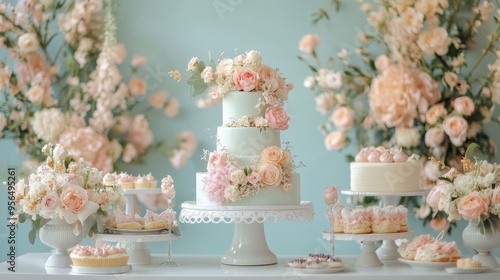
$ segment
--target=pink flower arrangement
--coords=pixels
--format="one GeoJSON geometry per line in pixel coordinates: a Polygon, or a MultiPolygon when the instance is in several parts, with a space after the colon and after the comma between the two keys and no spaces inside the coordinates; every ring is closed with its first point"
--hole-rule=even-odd
{"type": "MultiPolygon", "coordinates": [[[[32,221],[32,231],[37,232],[43,224],[49,220],[58,218],[63,219],[69,224],[79,228],[84,221],[93,216],[98,219],[105,219],[111,212],[113,208],[126,203],[120,186],[115,185],[103,186],[102,181],[102,172],[85,164],[83,158],[79,161],[71,161],[72,157],[68,157],[68,152],[59,144],[54,147],[48,143],[42,150],[47,157],[45,163],[37,168],[36,172],[31,174],[27,180],[23,179],[17,182],[15,196],[20,223],[28,220],[32,221]]],[[[35,235],[30,233],[30,242],[33,243],[35,235]]]]}
{"type": "MultiPolygon", "coordinates": [[[[2,32],[0,38],[2,45],[8,52],[7,61],[0,61],[0,89],[6,92],[5,106],[0,107],[0,138],[7,137],[13,139],[20,149],[33,159],[43,161],[39,151],[47,143],[59,143],[76,159],[82,158],[86,164],[96,167],[105,173],[113,171],[115,163],[139,161],[153,145],[154,135],[150,128],[147,116],[143,114],[131,114],[131,107],[141,101],[147,92],[146,82],[137,76],[147,63],[145,56],[136,55],[132,58],[129,79],[117,69],[127,59],[125,46],[116,43],[114,17],[102,0],[66,1],[63,6],[49,1],[44,2],[21,0],[14,7],[9,4],[0,4],[0,19],[2,32]],[[58,50],[61,55],[53,56],[52,50],[58,50]],[[57,26],[54,30],[45,26],[57,26]],[[55,36],[63,40],[51,40],[55,36]]],[[[168,118],[178,115],[180,105],[177,99],[160,96],[151,96],[151,107],[163,109],[168,118]]],[[[174,160],[178,168],[191,154],[185,153],[174,160]]],[[[175,153],[164,145],[167,154],[173,157],[175,153]]]]}
{"type": "Polygon", "coordinates": [[[454,168],[446,167],[450,170],[443,175],[437,185],[432,188],[427,198],[427,202],[435,211],[440,210],[446,213],[450,222],[457,221],[461,219],[465,219],[471,221],[478,221],[482,223],[484,227],[486,221],[500,218],[500,165],[495,163],[493,164],[477,159],[473,163],[469,158],[469,151],[462,161],[463,165],[463,173],[454,168]]]}
{"type": "Polygon", "coordinates": [[[203,180],[203,191],[207,193],[208,198],[215,203],[221,204],[227,201],[238,201],[250,196],[257,194],[261,187],[267,188],[280,186],[285,191],[289,191],[292,187],[291,176],[294,169],[292,155],[288,149],[282,149],[276,146],[268,146],[261,151],[258,162],[252,166],[241,166],[238,161],[224,150],[210,152],[206,151],[205,153],[208,160],[208,174],[203,180]]]}
{"type": "MultiPolygon", "coordinates": [[[[193,87],[193,95],[196,96],[201,94],[208,90],[208,97],[198,102],[199,107],[204,107],[214,105],[221,101],[226,94],[233,91],[250,92],[262,92],[263,96],[256,105],[262,112],[265,117],[250,121],[251,126],[266,127],[271,127],[277,129],[284,130],[288,128],[288,122],[289,118],[282,106],[284,102],[288,99],[288,94],[293,88],[293,84],[285,82],[285,78],[279,75],[278,71],[262,63],[262,58],[259,52],[252,50],[231,59],[227,58],[221,59],[216,66],[215,61],[210,61],[210,65],[208,66],[196,57],[192,58],[187,65],[187,69],[191,75],[187,83],[193,87]]],[[[180,80],[182,76],[179,71],[174,70],[169,72],[173,78],[180,80]]],[[[228,126],[238,126],[242,121],[238,120],[228,126]]]]}
{"type": "MultiPolygon", "coordinates": [[[[304,79],[304,86],[314,91],[317,111],[325,116],[326,121],[319,128],[325,136],[324,144],[328,150],[342,150],[352,143],[360,147],[380,146],[403,148],[407,154],[419,154],[422,162],[421,189],[431,189],[436,183],[436,179],[443,173],[426,162],[432,156],[447,165],[461,168],[460,161],[470,143],[480,143],[481,152],[491,158],[496,152],[496,145],[484,131],[484,125],[493,122],[500,122],[500,118],[492,118],[493,111],[500,102],[500,59],[496,56],[488,61],[488,53],[500,53],[499,16],[492,1],[484,0],[474,2],[460,1],[452,4],[448,0],[430,1],[378,1],[374,3],[361,0],[360,8],[367,16],[370,31],[358,33],[358,43],[355,50],[340,49],[336,54],[329,56],[326,63],[322,63],[319,53],[322,39],[319,35],[307,34],[299,41],[300,59],[312,70],[312,74],[304,79]]],[[[329,19],[327,9],[323,8],[313,22],[329,19]]],[[[431,221],[431,213],[424,220],[431,221]]]]}

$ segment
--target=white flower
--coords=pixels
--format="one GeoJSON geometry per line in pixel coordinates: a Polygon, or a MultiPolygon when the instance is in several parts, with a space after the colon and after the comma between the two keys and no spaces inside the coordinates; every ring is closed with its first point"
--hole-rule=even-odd
{"type": "Polygon", "coordinates": [[[204,83],[209,84],[214,82],[214,72],[211,66],[207,66],[200,74],[202,79],[203,79],[204,83]]]}
{"type": "Polygon", "coordinates": [[[419,144],[421,136],[417,128],[411,127],[413,128],[396,128],[395,133],[395,139],[397,144],[402,147],[415,147],[419,144]]]}
{"type": "Polygon", "coordinates": [[[257,68],[261,65],[262,58],[259,52],[255,51],[256,50],[252,50],[247,53],[245,58],[243,61],[243,66],[251,68],[255,70],[257,68]]]}
{"type": "Polygon", "coordinates": [[[25,54],[36,51],[38,47],[39,44],[36,35],[33,33],[25,33],[18,38],[18,46],[21,53],[25,54]]]}
{"type": "Polygon", "coordinates": [[[37,86],[32,86],[26,93],[26,95],[30,101],[31,102],[35,104],[41,104],[44,99],[44,90],[42,87],[35,85],[37,86]]]}
{"type": "Polygon", "coordinates": [[[65,115],[60,109],[56,108],[51,108],[35,112],[35,113],[30,123],[37,137],[41,139],[46,142],[56,142],[61,134],[65,129],[67,124],[65,115]]]}
{"type": "Polygon", "coordinates": [[[237,169],[230,173],[230,180],[232,183],[233,184],[237,185],[246,183],[246,176],[243,170],[239,169],[237,169]]]}
{"type": "Polygon", "coordinates": [[[318,78],[317,76],[318,85],[323,88],[332,89],[337,89],[341,87],[342,86],[342,82],[341,73],[339,72],[334,72],[328,69],[323,68],[318,70],[318,78]]]}
{"type": "Polygon", "coordinates": [[[198,68],[198,64],[199,62],[198,57],[192,57],[187,66],[187,70],[190,71],[194,71],[198,68]]]}
{"type": "Polygon", "coordinates": [[[304,87],[311,89],[315,87],[316,82],[315,78],[311,76],[309,76],[305,78],[303,83],[304,87]]]}

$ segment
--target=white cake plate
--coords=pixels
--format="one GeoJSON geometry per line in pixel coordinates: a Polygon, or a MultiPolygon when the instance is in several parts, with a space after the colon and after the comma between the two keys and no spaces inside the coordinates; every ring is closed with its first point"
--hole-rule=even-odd
{"type": "Polygon", "coordinates": [[[235,223],[234,230],[233,239],[229,249],[221,259],[221,264],[242,266],[265,265],[277,264],[277,257],[269,248],[266,241],[263,223],[267,221],[271,222],[286,221],[312,221],[314,216],[314,210],[311,202],[303,202],[299,205],[271,206],[198,206],[194,201],[188,201],[181,204],[182,209],[179,216],[180,222],[193,224],[198,223],[235,223]]]}
{"type": "Polygon", "coordinates": [[[383,264],[375,250],[375,242],[381,240],[395,240],[409,237],[413,235],[412,231],[405,232],[376,234],[352,234],[332,233],[326,230],[323,234],[323,238],[327,240],[333,240],[356,241],[361,242],[363,248],[362,252],[355,262],[355,265],[360,266],[382,266],[383,264]]]}
{"type": "MultiPolygon", "coordinates": [[[[341,190],[341,193],[347,195],[375,196],[380,197],[382,201],[384,207],[391,205],[397,207],[400,197],[419,196],[423,196],[427,193],[426,191],[406,192],[368,192],[345,190],[341,190]]],[[[383,260],[397,260],[400,256],[397,250],[397,246],[393,240],[383,240],[382,245],[376,251],[379,258],[383,260]]]]}

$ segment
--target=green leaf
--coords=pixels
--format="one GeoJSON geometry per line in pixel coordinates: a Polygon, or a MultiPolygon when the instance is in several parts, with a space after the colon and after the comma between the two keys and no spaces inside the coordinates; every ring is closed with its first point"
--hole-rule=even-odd
{"type": "Polygon", "coordinates": [[[37,229],[34,227],[32,227],[28,235],[29,241],[32,245],[35,243],[37,233],[37,229]]]}
{"type": "Polygon", "coordinates": [[[470,160],[472,157],[472,155],[475,150],[475,149],[479,147],[479,145],[475,143],[471,143],[467,148],[465,155],[465,157],[469,158],[470,160]]]}
{"type": "Polygon", "coordinates": [[[345,158],[346,161],[349,162],[354,162],[355,158],[354,160],[354,156],[350,155],[346,155],[345,158]]]}
{"type": "Polygon", "coordinates": [[[481,219],[480,222],[480,231],[483,236],[485,233],[485,227],[484,220],[481,219]]]}
{"type": "Polygon", "coordinates": [[[24,223],[26,220],[26,214],[24,213],[22,213],[18,215],[18,222],[20,223],[24,223]]]}

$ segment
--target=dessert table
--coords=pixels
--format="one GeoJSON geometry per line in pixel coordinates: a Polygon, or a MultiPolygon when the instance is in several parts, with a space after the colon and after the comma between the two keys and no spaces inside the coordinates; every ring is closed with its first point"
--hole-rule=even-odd
{"type": "Polygon", "coordinates": [[[152,255],[153,265],[133,265],[130,272],[123,274],[101,275],[70,275],[70,269],[60,269],[46,270],[44,266],[45,261],[49,255],[48,253],[28,253],[17,258],[16,273],[8,270],[8,264],[4,262],[0,264],[0,279],[19,280],[28,280],[35,279],[39,280],[78,279],[106,280],[113,279],[147,279],[151,280],[178,279],[188,280],[193,279],[258,279],[262,280],[273,279],[326,279],[381,280],[396,279],[415,280],[424,278],[429,279],[454,280],[475,278],[475,280],[488,279],[500,279],[500,268],[493,269],[486,272],[475,274],[450,274],[444,270],[432,271],[416,270],[405,264],[398,261],[384,261],[384,266],[376,267],[361,267],[353,265],[357,257],[341,257],[349,267],[342,272],[327,274],[299,274],[283,266],[290,260],[304,256],[279,256],[277,265],[257,266],[238,266],[224,265],[220,263],[220,256],[212,255],[174,255],[174,260],[181,265],[174,267],[169,267],[154,265],[166,260],[166,255],[152,255]]]}

